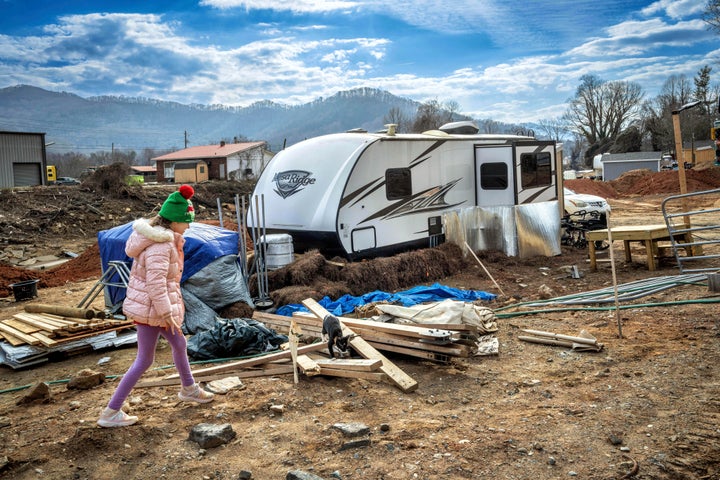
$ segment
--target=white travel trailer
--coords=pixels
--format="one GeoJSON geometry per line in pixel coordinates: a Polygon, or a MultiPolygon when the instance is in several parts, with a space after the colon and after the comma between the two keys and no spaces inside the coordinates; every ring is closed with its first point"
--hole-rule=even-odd
{"type": "Polygon", "coordinates": [[[381,134],[358,131],[326,135],[299,142],[278,153],[268,164],[258,179],[253,196],[264,204],[263,214],[248,215],[248,227],[256,226],[255,216],[267,234],[290,233],[296,252],[316,247],[325,253],[341,255],[353,259],[396,253],[403,250],[431,246],[441,242],[443,233],[442,217],[445,212],[473,206],[509,206],[558,200],[555,141],[537,141],[532,136],[477,134],[477,128],[466,122],[456,122],[422,134],[395,134],[393,126],[381,134]]]}

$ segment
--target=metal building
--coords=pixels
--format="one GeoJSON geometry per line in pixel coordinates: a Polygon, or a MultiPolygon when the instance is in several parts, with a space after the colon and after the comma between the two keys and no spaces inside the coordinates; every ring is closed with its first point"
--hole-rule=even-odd
{"type": "Polygon", "coordinates": [[[45,133],[16,132],[0,131],[0,188],[9,188],[25,186],[44,185],[46,182],[45,178],[46,162],[45,133]]]}

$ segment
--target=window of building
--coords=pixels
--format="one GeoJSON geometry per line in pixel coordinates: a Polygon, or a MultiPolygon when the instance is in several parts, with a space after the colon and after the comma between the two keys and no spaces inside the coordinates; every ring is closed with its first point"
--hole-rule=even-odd
{"type": "Polygon", "coordinates": [[[405,198],[412,194],[412,189],[411,172],[409,168],[394,168],[386,170],[385,178],[386,182],[386,196],[388,200],[397,200],[405,198]]]}
{"type": "Polygon", "coordinates": [[[521,166],[521,182],[522,188],[539,187],[551,185],[551,155],[547,152],[541,152],[537,153],[523,153],[520,158],[521,166]]]}
{"type": "Polygon", "coordinates": [[[508,188],[508,167],[506,163],[502,162],[491,162],[487,163],[483,163],[480,168],[481,188],[485,190],[504,190],[508,188]]]}

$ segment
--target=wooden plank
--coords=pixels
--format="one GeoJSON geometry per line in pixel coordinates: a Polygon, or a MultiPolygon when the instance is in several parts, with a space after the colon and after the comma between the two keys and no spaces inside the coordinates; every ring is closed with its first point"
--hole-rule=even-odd
{"type": "Polygon", "coordinates": [[[20,313],[18,314],[14,314],[13,317],[25,323],[30,325],[35,326],[43,330],[53,332],[62,328],[33,318],[29,318],[27,314],[20,313]]]}
{"type": "Polygon", "coordinates": [[[382,361],[379,359],[346,359],[336,358],[334,359],[314,359],[316,365],[323,369],[323,370],[328,368],[345,370],[360,371],[377,371],[382,365],[382,361]]]}
{"type": "Polygon", "coordinates": [[[22,332],[27,334],[31,334],[40,330],[40,328],[32,325],[27,324],[17,319],[6,319],[2,321],[2,323],[18,330],[22,332]]]}
{"type": "MultiPolygon", "coordinates": [[[[282,365],[261,369],[250,369],[237,372],[233,374],[234,377],[243,378],[253,378],[265,376],[273,376],[293,373],[293,369],[292,365],[282,365]]],[[[180,380],[177,376],[176,378],[166,378],[158,380],[151,380],[138,382],[133,388],[143,388],[161,386],[165,386],[180,385],[180,380]]],[[[227,378],[228,374],[219,374],[199,377],[195,377],[196,382],[206,382],[227,378]]]]}
{"type": "Polygon", "coordinates": [[[299,355],[297,358],[297,363],[300,369],[305,375],[310,376],[318,375],[321,369],[319,365],[312,359],[307,355],[299,355]]]}
{"type": "MultiPolygon", "coordinates": [[[[246,368],[266,363],[279,359],[291,358],[291,352],[287,350],[261,356],[229,363],[201,369],[192,372],[195,377],[210,375],[246,368]]],[[[300,354],[321,350],[328,347],[323,343],[316,343],[300,347],[296,350],[300,354]]],[[[179,378],[179,374],[173,374],[166,377],[167,379],[179,378]]]]}
{"type": "MultiPolygon", "coordinates": [[[[452,331],[441,329],[433,329],[412,325],[378,322],[370,320],[353,319],[345,317],[339,317],[343,324],[350,328],[359,327],[369,328],[378,331],[418,338],[437,339],[449,339],[452,335],[452,331]]],[[[298,317],[311,318],[306,312],[296,312],[292,317],[298,317]]],[[[318,319],[321,325],[323,319],[318,319]]]]}
{"type": "Polygon", "coordinates": [[[46,347],[51,347],[56,346],[58,342],[40,332],[36,332],[31,335],[32,336],[37,339],[46,347]]]}
{"type": "Polygon", "coordinates": [[[16,338],[30,345],[40,345],[41,343],[39,340],[33,337],[0,322],[0,329],[3,333],[7,333],[16,338]]]}
{"type": "Polygon", "coordinates": [[[67,336],[60,338],[55,338],[56,343],[65,343],[80,339],[86,338],[94,336],[98,336],[112,331],[119,331],[127,329],[132,328],[132,325],[125,325],[121,326],[94,331],[83,334],[75,334],[71,336],[67,336]]]}
{"type": "MultiPolygon", "coordinates": [[[[418,383],[405,372],[394,364],[358,335],[350,339],[350,344],[357,353],[366,358],[380,359],[382,363],[381,371],[387,375],[389,379],[393,383],[404,392],[412,392],[418,388],[418,383]]],[[[320,305],[314,299],[305,299],[302,303],[314,314],[321,319],[330,313],[320,305]]],[[[353,334],[352,330],[345,326],[341,320],[341,325],[343,329],[343,335],[349,334],[353,334]]]]}
{"type": "Polygon", "coordinates": [[[384,381],[388,379],[388,376],[382,372],[370,372],[353,370],[322,368],[319,374],[321,375],[348,378],[363,379],[380,381],[384,381]]]}
{"type": "Polygon", "coordinates": [[[416,325],[432,329],[443,329],[448,330],[452,332],[478,332],[480,328],[476,325],[466,324],[458,324],[436,323],[418,323],[414,325],[416,325]]]}
{"type": "Polygon", "coordinates": [[[378,343],[369,341],[368,343],[374,347],[380,350],[388,351],[405,355],[429,360],[444,363],[450,363],[450,358],[442,354],[425,351],[411,348],[407,348],[399,346],[378,343]]]}
{"type": "Polygon", "coordinates": [[[318,322],[316,317],[312,316],[311,318],[299,316],[295,316],[291,317],[258,311],[254,311],[252,318],[274,328],[285,332],[289,331],[290,320],[294,319],[298,325],[300,325],[304,332],[318,333],[318,337],[322,327],[322,321],[318,322]]]}
{"type": "Polygon", "coordinates": [[[26,344],[26,342],[19,338],[7,332],[0,331],[0,332],[5,340],[13,346],[18,346],[26,344]]]}
{"type": "Polygon", "coordinates": [[[40,314],[30,313],[25,312],[21,312],[14,315],[14,317],[23,320],[28,319],[37,321],[58,327],[63,327],[67,325],[67,322],[64,322],[52,316],[40,314]]]}
{"type": "MultiPolygon", "coordinates": [[[[394,345],[412,349],[438,353],[449,356],[464,357],[469,357],[470,353],[465,346],[455,344],[443,345],[438,345],[416,341],[409,341],[398,336],[380,335],[370,332],[360,332],[360,335],[369,342],[373,342],[373,344],[394,345]]],[[[377,348],[383,350],[382,346],[377,348]]]]}

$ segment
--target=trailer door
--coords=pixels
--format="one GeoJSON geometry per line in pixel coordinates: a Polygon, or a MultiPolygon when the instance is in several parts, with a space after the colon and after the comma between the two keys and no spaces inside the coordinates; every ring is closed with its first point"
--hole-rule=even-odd
{"type": "Polygon", "coordinates": [[[555,169],[555,143],[548,141],[519,141],[514,144],[515,150],[515,176],[517,204],[521,204],[557,200],[558,196],[555,169]]]}
{"type": "Polygon", "coordinates": [[[512,179],[513,171],[513,147],[508,145],[492,146],[476,145],[475,150],[475,176],[476,206],[490,206],[515,205],[514,183],[512,179]]]}

